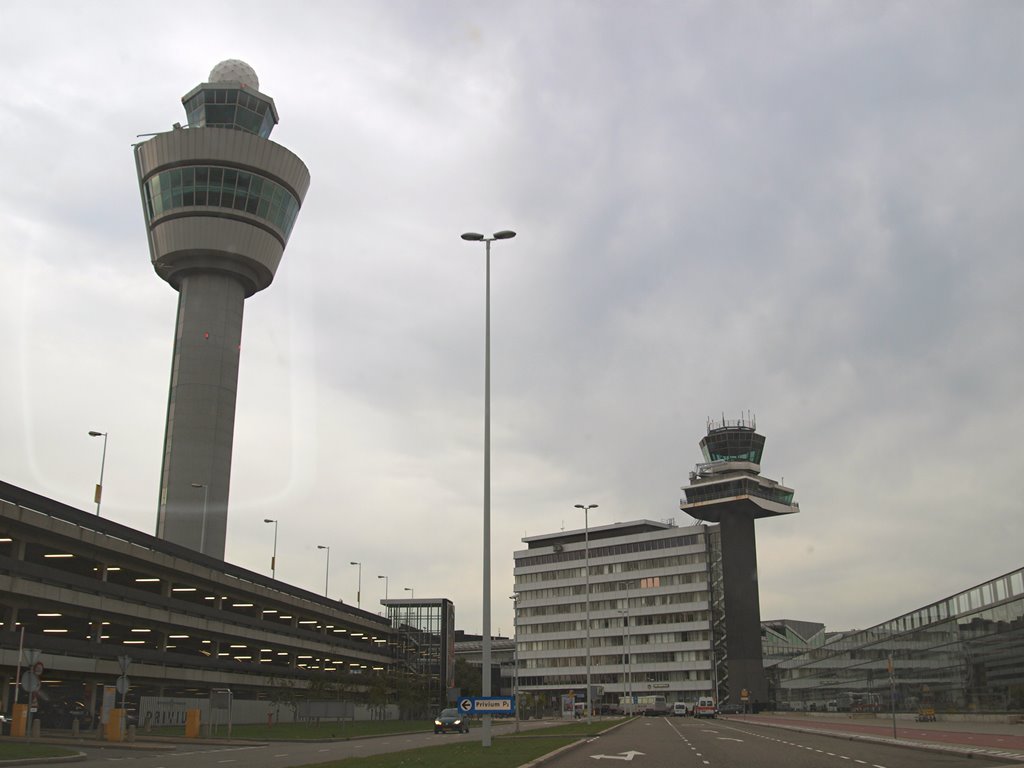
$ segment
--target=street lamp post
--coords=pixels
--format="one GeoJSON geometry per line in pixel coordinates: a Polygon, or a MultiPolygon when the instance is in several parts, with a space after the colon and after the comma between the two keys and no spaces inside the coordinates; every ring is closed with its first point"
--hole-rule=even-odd
{"type": "Polygon", "coordinates": [[[389,599],[388,598],[388,593],[389,577],[386,575],[378,575],[377,578],[385,580],[385,600],[389,599]]]}
{"type": "Polygon", "coordinates": [[[324,594],[326,598],[328,596],[329,582],[330,549],[330,546],[326,545],[317,545],[317,548],[321,550],[326,550],[326,559],[325,582],[325,589],[324,594]]]}
{"type": "MultiPolygon", "coordinates": [[[[490,238],[478,233],[468,232],[461,235],[463,240],[474,242],[484,241],[485,245],[485,392],[484,415],[484,480],[483,523],[483,563],[482,586],[483,597],[482,634],[482,695],[486,697],[491,695],[491,615],[490,532],[490,345],[490,245],[492,241],[515,238],[516,233],[509,230],[496,231],[490,238]]],[[[482,731],[481,742],[483,747],[491,747],[491,715],[485,714],[482,718],[482,731]]]]}
{"type": "Polygon", "coordinates": [[[358,566],[357,585],[357,608],[361,608],[361,562],[351,561],[350,565],[358,566]]]}
{"type": "Polygon", "coordinates": [[[408,591],[412,594],[410,596],[413,600],[415,596],[414,592],[414,588],[406,587],[405,586],[404,591],[408,591]]]}
{"type": "Polygon", "coordinates": [[[273,549],[271,563],[272,575],[272,579],[276,579],[276,552],[277,546],[278,524],[278,520],[274,519],[264,519],[264,523],[274,523],[274,532],[273,549]]]}
{"type": "Polygon", "coordinates": [[[518,677],[519,673],[518,666],[518,610],[519,594],[514,594],[509,597],[513,602],[514,610],[513,623],[514,621],[513,642],[513,697],[515,712],[515,728],[517,734],[520,730],[520,719],[518,695],[518,677]]]}
{"type": "Polygon", "coordinates": [[[575,508],[583,509],[585,517],[585,565],[586,621],[586,690],[587,722],[592,724],[592,714],[591,665],[590,590],[589,565],[589,527],[588,516],[589,510],[599,507],[595,504],[586,505],[576,504],[575,508]]]}
{"type": "Polygon", "coordinates": [[[628,696],[629,704],[629,712],[633,715],[633,699],[631,667],[630,628],[629,622],[630,618],[629,609],[629,582],[620,582],[619,586],[624,586],[626,591],[625,609],[618,612],[624,617],[625,639],[625,659],[624,672],[626,677],[624,689],[628,696]]]}
{"type": "Polygon", "coordinates": [[[205,554],[204,548],[205,546],[205,532],[207,524],[208,496],[209,486],[205,483],[191,483],[192,488],[201,488],[204,490],[204,494],[202,518],[201,528],[200,545],[199,552],[205,554]]]}
{"type": "Polygon", "coordinates": [[[103,484],[103,480],[105,465],[105,457],[107,446],[108,433],[96,431],[89,431],[88,435],[94,437],[103,437],[103,445],[101,461],[101,467],[99,481],[95,489],[94,500],[96,504],[96,515],[100,516],[100,510],[103,484]]]}

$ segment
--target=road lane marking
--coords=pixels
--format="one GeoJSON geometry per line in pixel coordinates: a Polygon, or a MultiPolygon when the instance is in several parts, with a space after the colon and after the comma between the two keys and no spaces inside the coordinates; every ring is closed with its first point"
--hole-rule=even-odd
{"type": "Polygon", "coordinates": [[[610,759],[617,760],[632,761],[635,756],[640,755],[644,755],[644,753],[634,750],[630,750],[616,755],[605,755],[601,754],[597,755],[590,755],[594,759],[610,759]]]}

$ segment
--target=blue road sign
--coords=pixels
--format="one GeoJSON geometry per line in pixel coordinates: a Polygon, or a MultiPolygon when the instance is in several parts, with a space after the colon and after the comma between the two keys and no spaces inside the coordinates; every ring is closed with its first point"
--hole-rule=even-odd
{"type": "Polygon", "coordinates": [[[463,697],[458,700],[457,706],[460,711],[468,715],[511,715],[515,714],[515,701],[513,697],[463,697]]]}

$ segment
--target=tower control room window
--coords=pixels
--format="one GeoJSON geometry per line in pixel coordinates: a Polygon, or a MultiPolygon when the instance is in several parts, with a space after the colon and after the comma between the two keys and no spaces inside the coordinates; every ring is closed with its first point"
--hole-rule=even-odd
{"type": "Polygon", "coordinates": [[[253,173],[213,166],[196,166],[165,171],[150,178],[144,184],[147,216],[150,222],[171,211],[197,207],[225,208],[245,212],[268,222],[281,231],[287,241],[299,210],[298,201],[290,192],[278,183],[253,173]]]}

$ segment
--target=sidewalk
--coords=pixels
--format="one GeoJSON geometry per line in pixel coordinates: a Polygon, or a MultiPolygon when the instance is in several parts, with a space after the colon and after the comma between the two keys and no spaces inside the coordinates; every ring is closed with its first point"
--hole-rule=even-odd
{"type": "Polygon", "coordinates": [[[765,713],[751,716],[723,716],[722,720],[776,727],[805,732],[829,733],[847,738],[858,739],[955,754],[983,756],[1024,763],[1024,724],[978,721],[945,721],[941,719],[936,722],[917,722],[905,719],[897,719],[895,740],[891,720],[883,717],[872,718],[854,717],[846,714],[816,715],[803,715],[796,713],[777,715],[765,713]]]}

